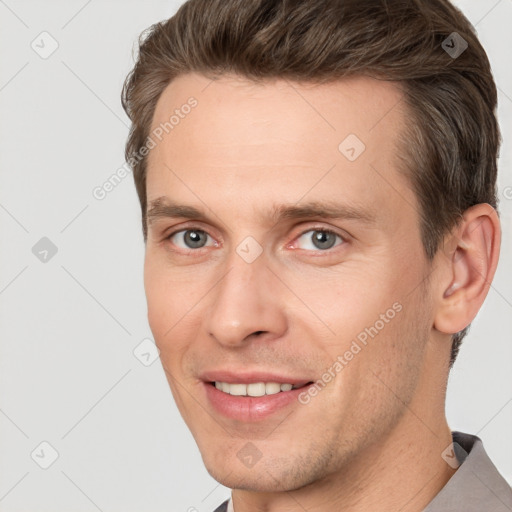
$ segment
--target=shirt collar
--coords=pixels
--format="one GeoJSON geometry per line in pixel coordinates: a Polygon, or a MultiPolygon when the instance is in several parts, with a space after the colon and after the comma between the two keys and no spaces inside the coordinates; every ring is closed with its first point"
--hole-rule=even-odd
{"type": "Polygon", "coordinates": [[[461,465],[441,490],[424,510],[424,512],[454,512],[458,511],[471,512],[480,512],[484,510],[492,510],[498,512],[510,512],[512,508],[512,489],[498,471],[488,456],[483,446],[481,439],[476,436],[455,431],[452,434],[454,452],[461,465]]]}

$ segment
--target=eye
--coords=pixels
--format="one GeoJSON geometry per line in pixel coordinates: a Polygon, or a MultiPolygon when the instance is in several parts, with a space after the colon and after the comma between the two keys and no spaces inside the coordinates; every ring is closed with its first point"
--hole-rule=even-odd
{"type": "Polygon", "coordinates": [[[168,236],[168,240],[179,248],[187,250],[194,249],[200,249],[206,246],[207,238],[211,238],[205,231],[197,229],[184,229],[186,230],[177,231],[172,233],[168,236]]]}
{"type": "Polygon", "coordinates": [[[308,250],[320,250],[324,251],[344,242],[343,238],[335,232],[322,229],[312,229],[301,234],[297,239],[298,245],[302,242],[304,246],[297,248],[302,248],[308,250]],[[340,243],[336,244],[336,239],[340,239],[340,243]]]}

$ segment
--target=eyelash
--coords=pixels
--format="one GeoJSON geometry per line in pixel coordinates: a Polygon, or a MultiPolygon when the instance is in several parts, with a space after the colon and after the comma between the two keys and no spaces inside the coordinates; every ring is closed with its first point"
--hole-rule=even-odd
{"type": "MultiPolygon", "coordinates": [[[[334,235],[341,240],[341,242],[325,250],[320,249],[312,250],[307,249],[306,251],[310,253],[331,254],[335,249],[335,248],[346,244],[347,240],[345,236],[343,236],[335,231],[327,229],[323,227],[318,226],[316,227],[311,227],[298,234],[294,239],[294,241],[299,239],[304,235],[310,232],[320,232],[334,235]]],[[[165,237],[165,241],[170,241],[172,237],[177,234],[189,231],[196,231],[201,232],[213,239],[205,230],[197,227],[191,226],[174,231],[165,237]]],[[[202,249],[208,248],[206,247],[201,247],[196,249],[189,248],[187,249],[179,248],[179,250],[175,251],[185,255],[189,255],[193,253],[200,253],[202,249]]],[[[288,247],[291,244],[287,244],[288,247]]]]}

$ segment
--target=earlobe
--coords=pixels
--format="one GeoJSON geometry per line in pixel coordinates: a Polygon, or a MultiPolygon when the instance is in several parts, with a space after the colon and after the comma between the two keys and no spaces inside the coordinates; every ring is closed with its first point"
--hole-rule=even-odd
{"type": "Polygon", "coordinates": [[[465,328],[473,320],[481,306],[487,294],[497,266],[501,236],[499,219],[495,210],[489,204],[479,204],[470,208],[465,212],[462,220],[451,237],[451,248],[446,256],[442,254],[440,264],[444,266],[443,273],[447,278],[441,284],[439,300],[434,323],[435,328],[444,333],[453,334],[465,328]]]}

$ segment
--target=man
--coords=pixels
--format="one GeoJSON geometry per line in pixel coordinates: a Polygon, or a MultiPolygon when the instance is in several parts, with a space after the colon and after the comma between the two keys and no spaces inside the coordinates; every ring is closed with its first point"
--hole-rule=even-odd
{"type": "Polygon", "coordinates": [[[137,64],[124,85],[123,104],[133,123],[126,149],[140,199],[146,251],[145,272],[148,318],[176,404],[197,443],[208,472],[233,492],[217,511],[455,511],[512,510],[512,491],[489,459],[478,437],[449,430],[444,409],[447,378],[466,331],[485,299],[498,262],[501,229],[496,209],[496,161],[500,137],[495,114],[497,94],[486,55],[467,19],[446,0],[295,0],[188,0],[169,21],[156,24],[142,37],[137,64]]]}

